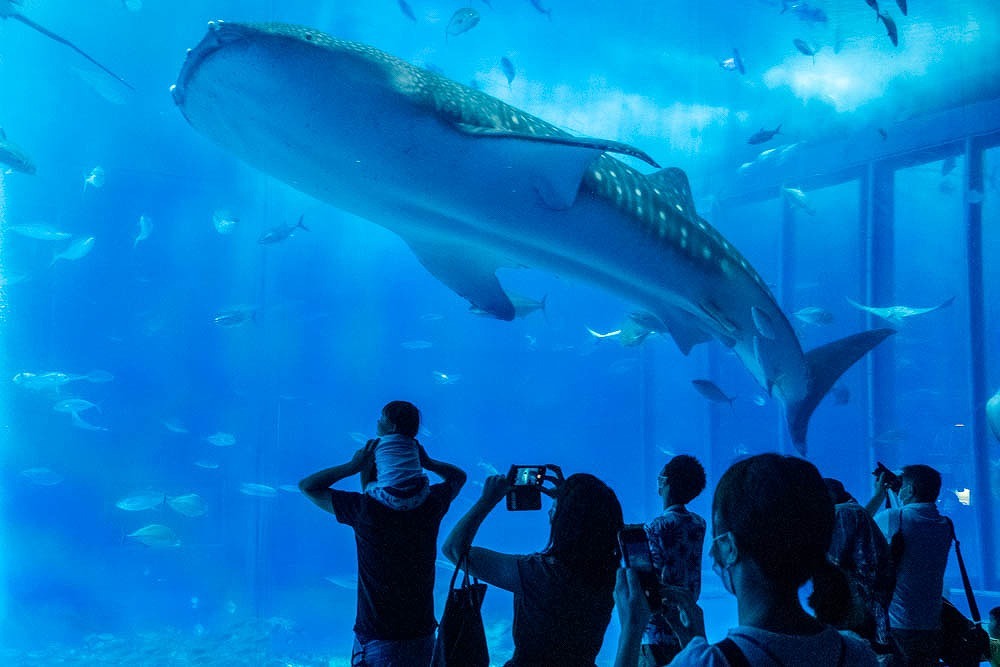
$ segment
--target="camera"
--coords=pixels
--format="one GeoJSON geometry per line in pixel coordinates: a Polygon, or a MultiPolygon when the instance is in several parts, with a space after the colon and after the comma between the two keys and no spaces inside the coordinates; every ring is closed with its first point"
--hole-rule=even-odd
{"type": "Polygon", "coordinates": [[[882,462],[878,462],[876,468],[872,474],[877,480],[880,475],[884,475],[883,479],[889,489],[896,493],[900,491],[902,483],[902,479],[886,467],[882,462]]]}
{"type": "Polygon", "coordinates": [[[618,538],[624,566],[636,571],[644,594],[651,610],[656,612],[662,608],[662,599],[660,593],[660,582],[652,561],[652,557],[645,529],[641,524],[628,524],[618,532],[618,538]]]}
{"type": "Polygon", "coordinates": [[[511,511],[536,510],[541,509],[541,488],[546,471],[546,465],[512,465],[508,473],[507,480],[511,487],[506,496],[507,509],[511,511]]]}

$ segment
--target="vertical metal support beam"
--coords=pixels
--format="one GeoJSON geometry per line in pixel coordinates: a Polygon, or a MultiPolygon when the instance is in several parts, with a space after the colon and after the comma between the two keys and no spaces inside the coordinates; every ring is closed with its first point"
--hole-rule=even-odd
{"type": "MultiPolygon", "coordinates": [[[[894,295],[894,170],[881,163],[871,163],[864,179],[866,186],[862,199],[866,212],[863,218],[864,269],[862,279],[866,303],[876,305],[892,303],[894,295]]],[[[866,356],[868,416],[867,433],[870,445],[870,463],[882,458],[877,438],[894,423],[894,403],[889,397],[895,396],[893,365],[895,350],[893,339],[889,338],[866,356]]],[[[864,313],[864,329],[875,328],[872,314],[864,313]]],[[[899,462],[887,463],[891,467],[899,462]]]]}
{"type": "MultiPolygon", "coordinates": [[[[986,335],[983,265],[982,201],[966,196],[965,207],[968,274],[969,327],[972,446],[972,460],[974,468],[974,488],[973,495],[980,551],[980,571],[982,586],[991,589],[996,589],[996,548],[993,532],[993,504],[990,491],[990,465],[987,427],[984,407],[988,399],[986,371],[986,335]]],[[[967,170],[965,193],[984,192],[984,149],[971,138],[966,141],[965,149],[967,170]]]]}
{"type": "Polygon", "coordinates": [[[640,362],[639,367],[639,413],[641,453],[640,479],[638,488],[642,489],[642,505],[644,517],[651,517],[658,513],[661,508],[651,506],[652,495],[646,490],[652,488],[652,481],[659,470],[654,471],[655,466],[654,455],[656,448],[656,417],[655,350],[653,345],[646,344],[639,347],[640,362]]]}
{"type": "MultiPolygon", "coordinates": [[[[778,298],[779,304],[784,312],[791,312],[795,294],[796,253],[795,242],[795,213],[787,197],[781,196],[781,223],[779,239],[778,282],[778,298]]],[[[790,446],[791,440],[787,432],[785,416],[783,411],[779,411],[776,428],[776,439],[779,444],[779,451],[783,454],[796,451],[790,446]]]]}

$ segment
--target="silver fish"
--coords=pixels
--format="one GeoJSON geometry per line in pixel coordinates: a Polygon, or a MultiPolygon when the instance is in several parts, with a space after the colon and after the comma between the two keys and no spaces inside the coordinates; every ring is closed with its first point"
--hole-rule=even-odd
{"type": "Polygon", "coordinates": [[[207,506],[204,500],[197,494],[192,493],[179,496],[168,498],[166,502],[173,510],[187,517],[197,517],[205,514],[207,510],[207,506]]]}
{"type": "Polygon", "coordinates": [[[72,234],[58,230],[44,223],[25,223],[27,224],[9,225],[5,228],[6,230],[28,238],[45,241],[59,241],[71,238],[72,234]]]}
{"type": "Polygon", "coordinates": [[[712,381],[703,379],[696,379],[691,382],[698,392],[711,401],[722,403],[728,403],[731,407],[736,397],[730,397],[724,392],[712,381]]]}
{"type": "Polygon", "coordinates": [[[466,7],[455,11],[446,27],[446,35],[451,36],[456,36],[466,32],[474,28],[480,22],[480,13],[474,9],[466,7]]]}
{"type": "Polygon", "coordinates": [[[151,219],[144,215],[140,215],[138,223],[138,234],[134,240],[133,247],[137,246],[139,242],[143,241],[149,238],[153,230],[153,223],[151,219]]]}
{"type": "Polygon", "coordinates": [[[208,443],[218,447],[228,447],[236,444],[236,439],[233,434],[226,432],[217,432],[209,436],[205,437],[205,439],[208,443]]]}
{"type": "Polygon", "coordinates": [[[58,402],[52,407],[56,412],[69,413],[77,413],[92,409],[96,409],[100,411],[99,407],[95,404],[84,399],[76,398],[69,398],[58,402]]]}
{"type": "Polygon", "coordinates": [[[238,307],[217,313],[213,318],[213,322],[217,325],[226,328],[238,327],[246,324],[256,319],[256,308],[250,307],[238,307]]]}
{"type": "Polygon", "coordinates": [[[127,535],[129,537],[147,546],[158,548],[162,548],[179,546],[180,542],[172,529],[166,526],[159,524],[150,524],[127,535]]]}
{"type": "MultiPolygon", "coordinates": [[[[0,164],[4,164],[16,171],[28,174],[35,174],[36,168],[30,157],[19,147],[8,140],[4,131],[0,127],[0,164]]],[[[0,17],[2,17],[2,10],[0,10],[0,17]]],[[[1,3],[6,0],[0,0],[1,3]]]]}
{"type": "Polygon", "coordinates": [[[304,216],[300,216],[297,223],[293,225],[281,225],[266,232],[258,239],[258,243],[264,245],[278,243],[290,237],[296,230],[300,228],[306,231],[310,231],[303,223],[304,216]]]}
{"type": "Polygon", "coordinates": [[[245,495],[257,497],[273,498],[277,496],[277,492],[276,489],[268,485],[256,483],[249,483],[245,482],[241,484],[240,492],[245,495]]]}
{"type": "Polygon", "coordinates": [[[49,266],[54,264],[61,259],[71,261],[79,260],[89,254],[92,250],[96,240],[93,236],[75,240],[65,249],[54,256],[49,266]]]}
{"type": "Polygon", "coordinates": [[[161,506],[165,500],[165,494],[157,492],[146,492],[125,497],[116,502],[115,506],[120,509],[131,512],[144,511],[161,506]]]}
{"type": "Polygon", "coordinates": [[[105,185],[106,179],[106,174],[104,169],[100,166],[96,166],[90,170],[90,171],[84,180],[84,189],[90,187],[100,189],[105,185]]]}
{"type": "Polygon", "coordinates": [[[46,467],[36,467],[23,470],[19,473],[33,483],[40,486],[53,486],[60,483],[65,479],[62,475],[46,467]]]}

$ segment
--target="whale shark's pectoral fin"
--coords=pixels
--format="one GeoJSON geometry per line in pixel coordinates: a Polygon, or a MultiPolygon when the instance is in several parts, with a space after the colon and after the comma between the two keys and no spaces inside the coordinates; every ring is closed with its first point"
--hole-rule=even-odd
{"type": "Polygon", "coordinates": [[[660,165],[650,156],[642,150],[624,143],[611,140],[589,137],[582,137],[567,135],[538,135],[510,130],[479,126],[457,122],[452,125],[465,134],[491,138],[513,139],[593,149],[603,152],[608,152],[629,155],[645,162],[658,169],[660,165]]]}
{"type": "Polygon", "coordinates": [[[507,263],[500,259],[459,242],[404,238],[420,262],[432,275],[471,303],[473,307],[502,320],[511,321],[515,316],[515,309],[510,299],[501,286],[495,274],[496,270],[507,263]]]}
{"type": "Polygon", "coordinates": [[[711,340],[713,336],[702,328],[696,318],[679,309],[670,308],[657,310],[657,316],[673,339],[681,352],[686,356],[695,345],[711,340]]]}

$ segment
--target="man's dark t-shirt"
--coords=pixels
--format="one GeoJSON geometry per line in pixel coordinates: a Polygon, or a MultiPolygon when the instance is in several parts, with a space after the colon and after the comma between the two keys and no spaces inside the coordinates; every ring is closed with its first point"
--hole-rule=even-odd
{"type": "Polygon", "coordinates": [[[357,613],[354,630],[361,641],[417,639],[432,634],[435,629],[433,590],[437,544],[440,523],[450,505],[454,489],[447,483],[431,485],[427,499],[419,506],[411,510],[392,510],[374,498],[360,493],[332,490],[332,505],[337,521],[354,528],[357,547],[358,573],[357,613]]]}

